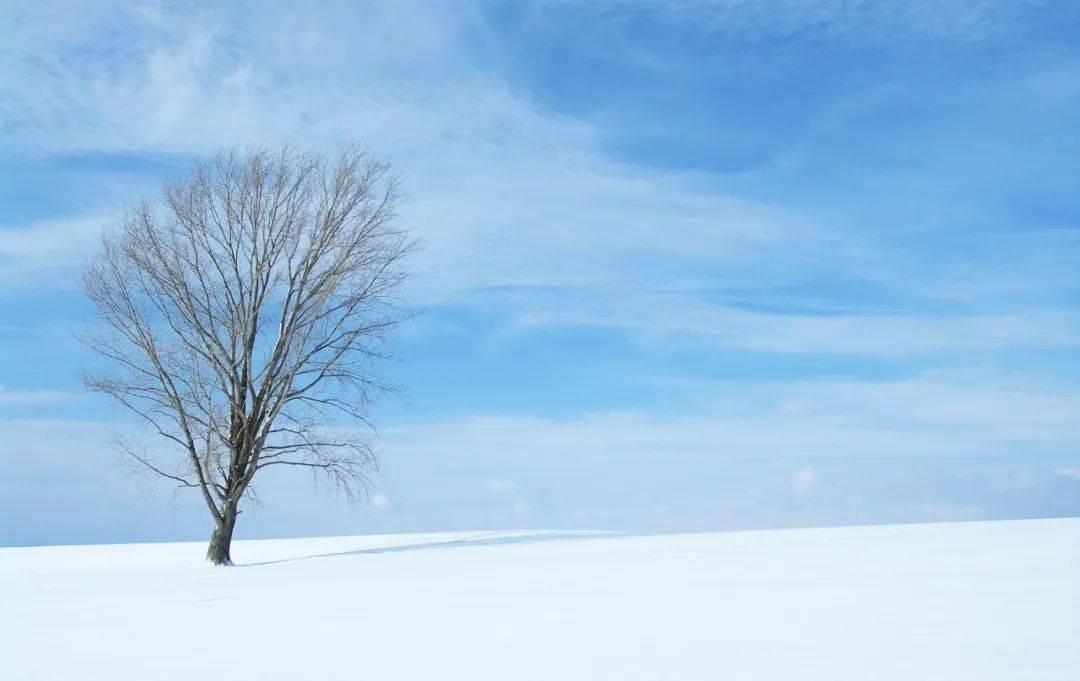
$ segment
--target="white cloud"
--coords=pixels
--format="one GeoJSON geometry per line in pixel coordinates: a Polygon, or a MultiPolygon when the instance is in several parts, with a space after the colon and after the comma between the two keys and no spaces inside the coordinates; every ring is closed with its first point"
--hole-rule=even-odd
{"type": "Polygon", "coordinates": [[[794,472],[790,477],[790,482],[793,492],[798,496],[802,496],[808,493],[818,482],[820,477],[814,466],[807,465],[794,472]]]}
{"type": "Polygon", "coordinates": [[[900,357],[947,349],[973,348],[980,349],[1080,347],[1080,314],[1072,310],[1034,310],[1024,314],[953,317],[858,315],[816,315],[782,314],[746,311],[702,301],[693,296],[636,291],[596,301],[580,298],[562,307],[551,305],[522,313],[517,321],[524,328],[552,326],[606,327],[625,330],[643,342],[656,346],[737,348],[782,353],[849,354],[900,357]]]}
{"type": "Polygon", "coordinates": [[[505,478],[496,476],[488,479],[484,485],[484,490],[495,493],[502,493],[513,492],[518,489],[518,481],[514,478],[505,478]]]}
{"type": "MultiPolygon", "coordinates": [[[[503,461],[502,467],[524,461],[574,460],[578,456],[598,456],[614,465],[645,461],[661,467],[665,458],[711,457],[724,460],[789,458],[817,461],[850,457],[867,459],[948,458],[1001,456],[1023,451],[1029,456],[1056,456],[1080,448],[1080,396],[1069,386],[1027,385],[1004,379],[996,381],[964,373],[933,373],[906,380],[845,382],[825,381],[729,385],[699,384],[692,391],[710,397],[692,413],[664,415],[630,411],[589,413],[574,417],[551,419],[493,414],[451,421],[401,425],[383,430],[383,443],[389,456],[421,456],[430,451],[443,451],[454,459],[503,461]]],[[[821,467],[809,462],[792,485],[812,484],[821,467]]],[[[509,479],[488,480],[488,489],[509,486],[509,479]]]]}
{"type": "Polygon", "coordinates": [[[73,393],[65,391],[52,389],[10,389],[0,386],[0,405],[11,406],[41,406],[66,402],[76,397],[73,393]]]}
{"type": "Polygon", "coordinates": [[[1068,385],[1054,390],[1048,386],[1028,385],[1000,381],[959,373],[929,373],[916,378],[897,381],[860,382],[822,382],[790,387],[790,393],[804,403],[814,405],[812,413],[843,414],[883,426],[961,431],[972,437],[1000,445],[1044,443],[1048,445],[1080,442],[1080,422],[1074,416],[1080,412],[1080,397],[1068,385]]]}
{"type": "Polygon", "coordinates": [[[512,508],[513,515],[517,518],[526,518],[531,512],[531,508],[529,504],[523,500],[514,501],[512,508]]]}
{"type": "MultiPolygon", "coordinates": [[[[1054,405],[1054,413],[1027,412],[1022,403],[1016,412],[992,411],[975,418],[925,418],[919,415],[917,394],[883,397],[878,386],[867,386],[864,406],[850,406],[851,393],[829,400],[829,386],[822,385],[822,410],[806,416],[770,414],[766,410],[740,415],[720,406],[706,415],[659,417],[637,412],[594,413],[563,420],[505,416],[479,416],[463,420],[388,428],[383,431],[385,451],[391,456],[419,456],[436,449],[460,459],[506,460],[512,451],[511,461],[571,460],[580,455],[599,456],[617,466],[621,457],[631,460],[647,459],[661,466],[666,457],[681,458],[699,456],[730,459],[795,457],[801,459],[975,457],[1007,455],[1020,446],[1031,453],[1054,454],[1080,445],[1080,432],[1074,414],[1062,408],[1072,397],[1054,405]]],[[[813,390],[806,386],[787,390],[813,390]]]]}
{"type": "Polygon", "coordinates": [[[18,285],[27,286],[39,285],[43,280],[53,280],[69,287],[74,284],[73,269],[82,264],[95,246],[104,226],[110,221],[107,217],[84,217],[69,219],[39,221],[19,226],[14,225],[0,226],[0,283],[10,286],[18,285]]]}

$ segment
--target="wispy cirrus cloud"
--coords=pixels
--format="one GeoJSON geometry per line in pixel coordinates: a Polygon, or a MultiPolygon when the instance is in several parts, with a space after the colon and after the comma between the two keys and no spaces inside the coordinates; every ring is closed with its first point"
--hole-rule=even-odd
{"type": "Polygon", "coordinates": [[[69,401],[76,396],[71,392],[53,389],[34,389],[26,390],[10,389],[0,385],[0,406],[12,406],[27,407],[49,405],[69,401]]]}
{"type": "MultiPolygon", "coordinates": [[[[501,60],[511,48],[497,36],[500,27],[481,8],[464,5],[376,5],[363,10],[333,3],[312,14],[278,8],[249,15],[244,3],[219,7],[118,4],[112,11],[77,10],[58,2],[6,10],[16,38],[2,53],[6,71],[26,87],[12,88],[3,113],[14,151],[62,154],[92,150],[194,153],[224,145],[297,141],[331,148],[352,137],[367,141],[405,166],[414,198],[405,215],[430,246],[419,258],[415,292],[431,304],[470,304],[476,291],[536,287],[574,287],[613,297],[611,311],[617,315],[617,286],[646,279],[661,288],[761,289],[833,281],[846,290],[870,284],[909,298],[941,296],[941,292],[985,291],[1010,273],[989,268],[1002,249],[991,250],[977,263],[938,262],[878,231],[775,196],[764,199],[702,173],[660,170],[608,155],[609,120],[556,112],[513,83],[501,60]],[[110,40],[113,35],[129,36],[121,49],[110,40]]],[[[931,8],[912,2],[885,9],[780,3],[609,4],[585,30],[596,31],[627,13],[646,12],[674,21],[694,16],[703,36],[721,25],[744,37],[769,27],[785,35],[820,34],[831,26],[876,42],[875,30],[895,26],[953,41],[959,35],[1010,30],[1006,5],[957,3],[931,8]]],[[[850,96],[840,93],[809,120],[817,138],[830,138],[830,127],[858,125],[888,100],[866,104],[866,87],[850,96]]],[[[795,139],[774,170],[778,181],[787,183],[788,165],[819,149],[795,139]]],[[[582,9],[567,3],[549,12],[525,11],[523,22],[544,26],[582,9]]],[[[1043,281],[1052,252],[1028,261],[1015,281],[1043,281]]],[[[666,299],[693,315],[696,303],[690,295],[666,299]]],[[[1056,266],[1058,288],[1073,282],[1056,266]]],[[[868,320],[869,332],[887,322],[868,320]]],[[[648,52],[656,47],[637,45],[631,51],[648,52]]],[[[74,240],[68,250],[87,250],[74,240]]]]}
{"type": "Polygon", "coordinates": [[[17,226],[0,227],[0,283],[13,288],[31,288],[48,281],[69,289],[74,285],[76,269],[85,263],[88,255],[96,245],[103,229],[113,218],[103,216],[66,219],[44,220],[17,226]]]}
{"type": "Polygon", "coordinates": [[[960,349],[987,350],[1080,348],[1080,314],[1071,309],[1028,310],[1022,313],[965,315],[864,312],[860,310],[829,309],[815,312],[792,309],[785,312],[739,308],[703,299],[702,292],[661,292],[630,289],[597,301],[579,298],[567,305],[540,304],[516,317],[518,325],[525,328],[571,326],[622,329],[650,347],[738,349],[777,353],[861,355],[900,357],[960,349]]]}
{"type": "MultiPolygon", "coordinates": [[[[972,2],[964,0],[948,0],[940,2],[851,3],[837,0],[809,3],[796,0],[677,0],[670,2],[659,0],[608,0],[590,4],[586,11],[601,19],[619,24],[635,21],[643,15],[661,21],[686,23],[701,31],[723,34],[748,43],[780,38],[880,43],[916,39],[981,40],[1014,30],[1012,23],[1022,19],[1024,9],[1004,1],[972,2]]],[[[1048,3],[1036,1],[1036,6],[1048,3]]]]}

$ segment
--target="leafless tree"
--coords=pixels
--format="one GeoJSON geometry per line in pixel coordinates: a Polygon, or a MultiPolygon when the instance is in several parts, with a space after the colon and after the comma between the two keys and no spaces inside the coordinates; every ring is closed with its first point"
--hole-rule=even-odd
{"type": "Polygon", "coordinates": [[[160,205],[140,204],[103,236],[101,252],[83,275],[83,286],[102,323],[85,341],[116,370],[85,377],[88,387],[112,397],[165,439],[171,459],[129,449],[137,461],[159,475],[200,492],[215,524],[206,559],[215,564],[231,564],[230,546],[238,513],[258,471],[274,466],[308,469],[347,491],[366,491],[377,462],[366,434],[368,404],[389,387],[377,378],[375,366],[387,353],[387,333],[408,315],[395,294],[405,275],[401,262],[415,245],[395,217],[400,196],[397,179],[389,167],[354,148],[333,159],[321,154],[260,150],[245,154],[226,152],[195,162],[192,172],[182,180],[166,184],[160,205]]]}

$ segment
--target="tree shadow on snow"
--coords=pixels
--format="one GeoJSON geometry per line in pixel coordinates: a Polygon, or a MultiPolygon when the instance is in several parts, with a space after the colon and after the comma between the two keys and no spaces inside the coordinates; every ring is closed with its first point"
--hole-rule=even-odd
{"type": "Polygon", "coordinates": [[[517,544],[562,540],[573,540],[594,538],[613,538],[635,536],[640,533],[609,531],[585,531],[579,532],[568,531],[564,532],[545,532],[522,534],[485,533],[474,536],[451,540],[366,548],[316,554],[249,563],[238,563],[237,567],[253,567],[312,559],[354,555],[376,554],[438,549],[517,544]]]}

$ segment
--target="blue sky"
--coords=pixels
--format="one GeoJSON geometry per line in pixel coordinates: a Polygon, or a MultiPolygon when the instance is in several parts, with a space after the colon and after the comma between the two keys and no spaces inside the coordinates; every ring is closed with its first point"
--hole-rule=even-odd
{"type": "Polygon", "coordinates": [[[1080,6],[1046,2],[601,2],[310,3],[301,11],[254,3],[9,3],[0,12],[0,263],[0,545],[203,538],[209,527],[198,501],[133,472],[108,443],[115,434],[141,437],[126,414],[80,389],[79,370],[94,361],[74,338],[90,317],[74,283],[103,226],[203,153],[225,146],[290,142],[330,151],[357,139],[402,169],[409,199],[402,218],[424,242],[406,293],[423,314],[397,335],[398,358],[385,371],[407,389],[377,407],[383,483],[372,500],[349,504],[302,477],[266,479],[261,507],[243,517],[241,536],[510,527],[611,528],[658,531],[1080,515],[1080,30],[1080,6]]]}

